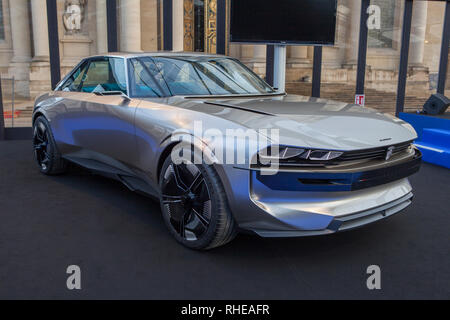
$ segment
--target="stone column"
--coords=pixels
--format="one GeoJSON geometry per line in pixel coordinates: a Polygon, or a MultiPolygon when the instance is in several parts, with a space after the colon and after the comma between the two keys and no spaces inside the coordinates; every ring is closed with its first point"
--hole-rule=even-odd
{"type": "Polygon", "coordinates": [[[264,45],[255,45],[254,47],[253,54],[254,60],[258,62],[263,62],[261,61],[265,60],[266,54],[266,46],[264,45]]]}
{"type": "Polygon", "coordinates": [[[172,35],[173,45],[173,51],[184,51],[184,0],[173,0],[173,8],[172,17],[173,31],[172,35]]]}
{"type": "Polygon", "coordinates": [[[351,16],[349,25],[349,29],[347,33],[349,35],[345,44],[345,66],[352,68],[356,68],[358,60],[359,31],[360,27],[361,0],[349,0],[349,3],[351,12],[351,16]]]}
{"type": "Polygon", "coordinates": [[[47,17],[46,0],[31,0],[32,18],[33,31],[34,49],[34,54],[33,61],[42,61],[49,62],[49,47],[48,32],[47,17]]]}
{"type": "Polygon", "coordinates": [[[266,64],[265,66],[266,56],[266,45],[254,45],[253,48],[253,57],[251,60],[251,66],[254,72],[263,77],[265,76],[266,64]]]}
{"type": "Polygon", "coordinates": [[[307,82],[311,81],[312,69],[312,56],[309,55],[309,49],[312,46],[289,46],[289,55],[287,59],[286,74],[286,82],[298,81],[302,81],[307,82]]]}
{"type": "Polygon", "coordinates": [[[411,26],[411,39],[409,53],[409,66],[415,67],[419,67],[423,66],[424,48],[427,14],[427,1],[415,1],[413,6],[413,10],[411,26]]]}
{"type": "Polygon", "coordinates": [[[230,43],[229,48],[229,55],[232,57],[239,59],[241,58],[241,48],[240,44],[232,43],[230,43]]]}
{"type": "Polygon", "coordinates": [[[120,14],[121,24],[120,41],[120,45],[121,51],[132,52],[138,52],[142,51],[141,46],[141,27],[140,4],[140,0],[120,0],[120,14]]]}
{"type": "Polygon", "coordinates": [[[96,21],[97,39],[96,37],[97,45],[97,51],[99,54],[108,52],[107,39],[107,25],[106,0],[96,0],[96,21]]]}
{"type": "Polygon", "coordinates": [[[48,30],[47,17],[46,0],[33,0],[31,3],[33,33],[34,55],[32,60],[30,78],[30,95],[34,98],[42,93],[51,89],[50,69],[49,58],[49,47],[48,30]]]}
{"type": "Polygon", "coordinates": [[[311,65],[311,60],[308,59],[308,47],[306,46],[291,46],[290,49],[290,55],[288,59],[287,60],[288,65],[292,68],[301,67],[310,67],[311,65]]]}
{"type": "Polygon", "coordinates": [[[145,0],[141,2],[141,21],[143,22],[141,26],[141,47],[143,51],[158,51],[158,32],[159,28],[158,23],[158,0],[145,0]]]}
{"type": "Polygon", "coordinates": [[[242,44],[240,47],[240,52],[241,58],[240,60],[248,66],[251,67],[250,64],[253,58],[253,53],[254,45],[252,45],[242,44]]]}
{"type": "Polygon", "coordinates": [[[29,87],[29,80],[31,53],[31,44],[29,28],[29,13],[27,1],[9,0],[10,11],[11,31],[13,46],[13,56],[9,70],[9,75],[15,77],[15,89],[17,94],[28,98],[30,94],[29,87]]]}

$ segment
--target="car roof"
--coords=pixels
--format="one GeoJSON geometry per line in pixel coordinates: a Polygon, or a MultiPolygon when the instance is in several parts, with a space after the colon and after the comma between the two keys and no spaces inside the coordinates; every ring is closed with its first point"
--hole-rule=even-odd
{"type": "Polygon", "coordinates": [[[193,57],[191,58],[200,57],[225,57],[227,56],[217,54],[213,54],[200,52],[184,52],[162,51],[155,52],[113,52],[105,54],[100,54],[87,57],[87,59],[93,58],[104,57],[117,57],[129,59],[130,58],[140,57],[153,56],[176,57],[193,57]]]}

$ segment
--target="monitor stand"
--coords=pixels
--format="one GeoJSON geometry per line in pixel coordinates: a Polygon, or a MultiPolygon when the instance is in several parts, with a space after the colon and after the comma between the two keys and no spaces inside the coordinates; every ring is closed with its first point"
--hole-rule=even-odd
{"type": "Polygon", "coordinates": [[[278,93],[279,92],[285,92],[286,69],[286,45],[275,45],[274,48],[274,79],[273,84],[274,82],[274,88],[277,88],[278,93]]]}

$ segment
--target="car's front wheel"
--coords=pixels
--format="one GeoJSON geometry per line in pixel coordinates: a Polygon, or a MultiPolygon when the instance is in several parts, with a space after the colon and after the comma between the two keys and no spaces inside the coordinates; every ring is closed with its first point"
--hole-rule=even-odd
{"type": "Polygon", "coordinates": [[[200,164],[187,163],[175,164],[169,156],[163,164],[160,176],[161,208],[164,220],[169,230],[178,242],[190,248],[200,250],[209,249],[223,245],[232,240],[236,234],[236,225],[228,205],[224,189],[218,175],[212,166],[204,163],[200,164]]]}
{"type": "Polygon", "coordinates": [[[33,147],[35,160],[41,172],[47,175],[61,174],[67,171],[67,161],[63,159],[57,149],[50,126],[46,118],[40,115],[34,122],[33,127],[33,147]]]}

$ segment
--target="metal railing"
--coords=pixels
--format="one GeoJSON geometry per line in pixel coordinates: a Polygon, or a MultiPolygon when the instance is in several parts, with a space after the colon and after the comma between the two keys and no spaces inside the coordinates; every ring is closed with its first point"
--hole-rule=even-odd
{"type": "MultiPolygon", "coordinates": [[[[15,78],[14,76],[9,78],[3,77],[1,78],[2,86],[3,91],[5,87],[4,84],[5,82],[3,81],[7,80],[11,81],[11,127],[14,127],[15,107],[15,78]]],[[[2,116],[5,120],[5,115],[6,113],[4,109],[5,108],[5,104],[3,100],[3,112],[2,116]]],[[[4,100],[5,95],[3,93],[2,96],[4,100]]]]}

